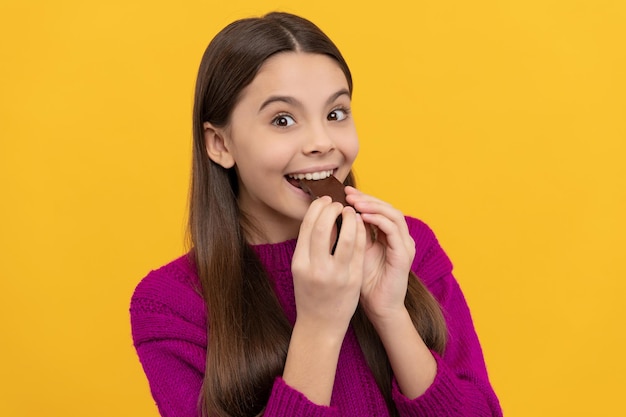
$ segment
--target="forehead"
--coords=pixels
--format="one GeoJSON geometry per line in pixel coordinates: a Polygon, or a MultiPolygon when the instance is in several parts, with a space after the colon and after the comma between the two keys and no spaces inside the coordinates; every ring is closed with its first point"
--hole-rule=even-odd
{"type": "Polygon", "coordinates": [[[348,89],[348,82],[338,62],[333,58],[323,54],[295,52],[283,52],[272,56],[266,60],[251,83],[243,91],[242,98],[254,96],[260,98],[275,94],[281,94],[307,97],[317,95],[332,94],[341,89],[348,89]]]}

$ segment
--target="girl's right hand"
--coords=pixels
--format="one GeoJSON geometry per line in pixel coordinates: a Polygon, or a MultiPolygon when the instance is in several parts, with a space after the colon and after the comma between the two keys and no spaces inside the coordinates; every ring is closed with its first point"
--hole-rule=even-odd
{"type": "Polygon", "coordinates": [[[364,257],[366,241],[366,231],[362,220],[352,207],[343,207],[340,203],[334,202],[328,197],[322,197],[313,201],[302,222],[292,262],[292,267],[297,315],[296,324],[309,330],[330,336],[335,336],[342,340],[358,304],[363,276],[364,257]],[[343,216],[341,231],[334,254],[331,254],[335,232],[335,221],[339,215],[343,216]]]}

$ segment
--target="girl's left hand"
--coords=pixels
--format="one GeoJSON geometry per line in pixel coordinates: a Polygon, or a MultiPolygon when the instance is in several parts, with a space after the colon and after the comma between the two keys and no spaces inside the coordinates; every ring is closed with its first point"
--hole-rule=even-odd
{"type": "Polygon", "coordinates": [[[388,319],[406,311],[404,302],[407,290],[409,272],[415,253],[415,244],[409,232],[403,213],[393,207],[389,204],[359,191],[352,187],[346,187],[347,201],[360,213],[365,224],[376,231],[374,240],[368,239],[365,256],[363,280],[361,290],[361,303],[367,315],[373,324],[388,319]]]}

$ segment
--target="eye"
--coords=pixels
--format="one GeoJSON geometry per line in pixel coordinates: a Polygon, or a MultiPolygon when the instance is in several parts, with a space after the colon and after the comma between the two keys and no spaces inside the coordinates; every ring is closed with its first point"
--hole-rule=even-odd
{"type": "Polygon", "coordinates": [[[271,123],[276,126],[282,128],[291,126],[296,123],[295,122],[294,118],[292,116],[285,114],[280,114],[273,119],[271,123]]]}
{"type": "Polygon", "coordinates": [[[349,109],[343,108],[337,108],[339,109],[335,109],[328,114],[327,119],[330,121],[340,121],[345,120],[348,116],[350,112],[349,109]]]}

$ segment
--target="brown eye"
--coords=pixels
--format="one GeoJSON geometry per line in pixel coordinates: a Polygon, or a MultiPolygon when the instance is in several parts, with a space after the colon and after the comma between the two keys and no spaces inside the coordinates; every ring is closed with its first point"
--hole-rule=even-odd
{"type": "Polygon", "coordinates": [[[272,120],[272,124],[278,127],[288,127],[296,123],[294,120],[291,116],[287,115],[279,115],[272,120]]]}
{"type": "Polygon", "coordinates": [[[346,109],[335,109],[328,114],[327,119],[330,121],[339,121],[343,120],[347,118],[349,113],[346,109]]]}

